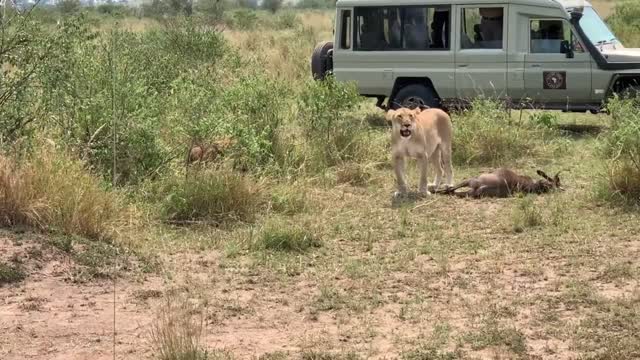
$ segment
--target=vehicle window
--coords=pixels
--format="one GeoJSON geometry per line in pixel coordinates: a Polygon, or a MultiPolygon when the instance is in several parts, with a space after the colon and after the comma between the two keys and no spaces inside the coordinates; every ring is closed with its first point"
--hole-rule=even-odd
{"type": "Polygon", "coordinates": [[[342,23],[341,41],[340,49],[350,49],[351,47],[352,31],[351,10],[346,10],[342,12],[342,23]]]}
{"type": "Polygon", "coordinates": [[[530,53],[540,53],[561,54],[566,53],[569,49],[568,44],[574,52],[584,52],[584,49],[578,39],[574,34],[570,24],[564,20],[549,19],[547,20],[531,20],[530,25],[530,53]]]}
{"type": "Polygon", "coordinates": [[[461,44],[462,49],[503,49],[504,8],[498,7],[488,7],[486,8],[462,8],[462,15],[461,44]]]}
{"type": "Polygon", "coordinates": [[[356,27],[356,50],[447,50],[449,46],[450,35],[449,31],[450,17],[450,7],[422,6],[414,6],[410,7],[368,7],[355,9],[356,27]]]}

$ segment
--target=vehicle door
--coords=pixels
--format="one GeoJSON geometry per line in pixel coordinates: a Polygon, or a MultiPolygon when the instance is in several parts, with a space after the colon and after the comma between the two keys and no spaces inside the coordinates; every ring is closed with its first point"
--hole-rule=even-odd
{"type": "Polygon", "coordinates": [[[480,6],[465,6],[457,7],[457,28],[458,33],[455,60],[455,80],[456,92],[459,99],[469,100],[480,95],[492,98],[505,98],[507,86],[507,29],[508,5],[492,5],[488,4],[480,6]]]}
{"type": "Polygon", "coordinates": [[[592,59],[568,21],[564,19],[529,19],[529,51],[525,57],[525,95],[535,103],[551,105],[561,105],[586,103],[590,102],[592,85],[591,69],[592,65],[592,59]]]}

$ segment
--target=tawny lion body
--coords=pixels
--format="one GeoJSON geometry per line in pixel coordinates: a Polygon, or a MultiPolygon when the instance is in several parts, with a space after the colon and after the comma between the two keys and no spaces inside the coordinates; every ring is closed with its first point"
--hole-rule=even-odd
{"type": "Polygon", "coordinates": [[[447,113],[439,109],[430,109],[422,110],[418,108],[414,110],[406,108],[401,108],[397,110],[390,110],[387,114],[387,120],[392,123],[392,155],[397,184],[397,190],[396,195],[401,195],[407,193],[407,186],[405,172],[406,157],[414,158],[419,162],[420,174],[419,193],[429,194],[427,173],[429,162],[434,166],[436,174],[434,185],[436,190],[441,184],[443,172],[446,176],[446,186],[451,186],[453,182],[453,172],[451,158],[452,137],[453,133],[451,119],[447,113]]]}
{"type": "Polygon", "coordinates": [[[219,156],[223,154],[225,150],[226,150],[235,144],[235,141],[233,139],[226,137],[213,142],[207,143],[200,142],[193,145],[189,150],[187,158],[187,164],[199,162],[211,162],[216,161],[219,156]]]}

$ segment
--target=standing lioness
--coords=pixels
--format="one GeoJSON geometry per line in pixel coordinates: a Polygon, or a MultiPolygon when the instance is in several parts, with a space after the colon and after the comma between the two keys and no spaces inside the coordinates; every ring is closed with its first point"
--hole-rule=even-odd
{"type": "Polygon", "coordinates": [[[392,123],[392,155],[398,190],[395,195],[401,195],[407,192],[405,169],[406,157],[416,158],[420,167],[420,176],[419,193],[430,194],[428,189],[427,170],[429,162],[434,165],[436,171],[435,184],[435,190],[440,186],[444,166],[447,178],[447,187],[453,186],[453,172],[451,160],[452,124],[449,115],[440,109],[430,109],[422,110],[418,108],[414,110],[406,108],[401,108],[397,110],[389,110],[385,118],[392,123]]]}

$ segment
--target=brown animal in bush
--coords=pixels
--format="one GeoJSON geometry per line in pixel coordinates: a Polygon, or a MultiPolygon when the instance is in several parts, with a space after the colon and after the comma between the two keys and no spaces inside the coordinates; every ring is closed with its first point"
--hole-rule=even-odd
{"type": "Polygon", "coordinates": [[[462,197],[472,197],[476,198],[483,197],[508,197],[516,193],[533,193],[538,194],[548,192],[553,189],[565,190],[560,185],[559,173],[552,179],[541,170],[537,170],[537,174],[544,178],[540,180],[534,180],[528,176],[523,176],[519,175],[513,171],[505,168],[501,168],[491,173],[485,174],[469,179],[463,181],[451,188],[440,191],[437,193],[456,195],[462,197]],[[470,190],[463,192],[456,192],[456,190],[468,186],[470,190]]]}
{"type": "Polygon", "coordinates": [[[187,160],[187,164],[206,162],[213,162],[220,156],[229,148],[235,144],[235,141],[229,138],[224,138],[207,144],[203,143],[195,144],[190,148],[187,160]]]}

